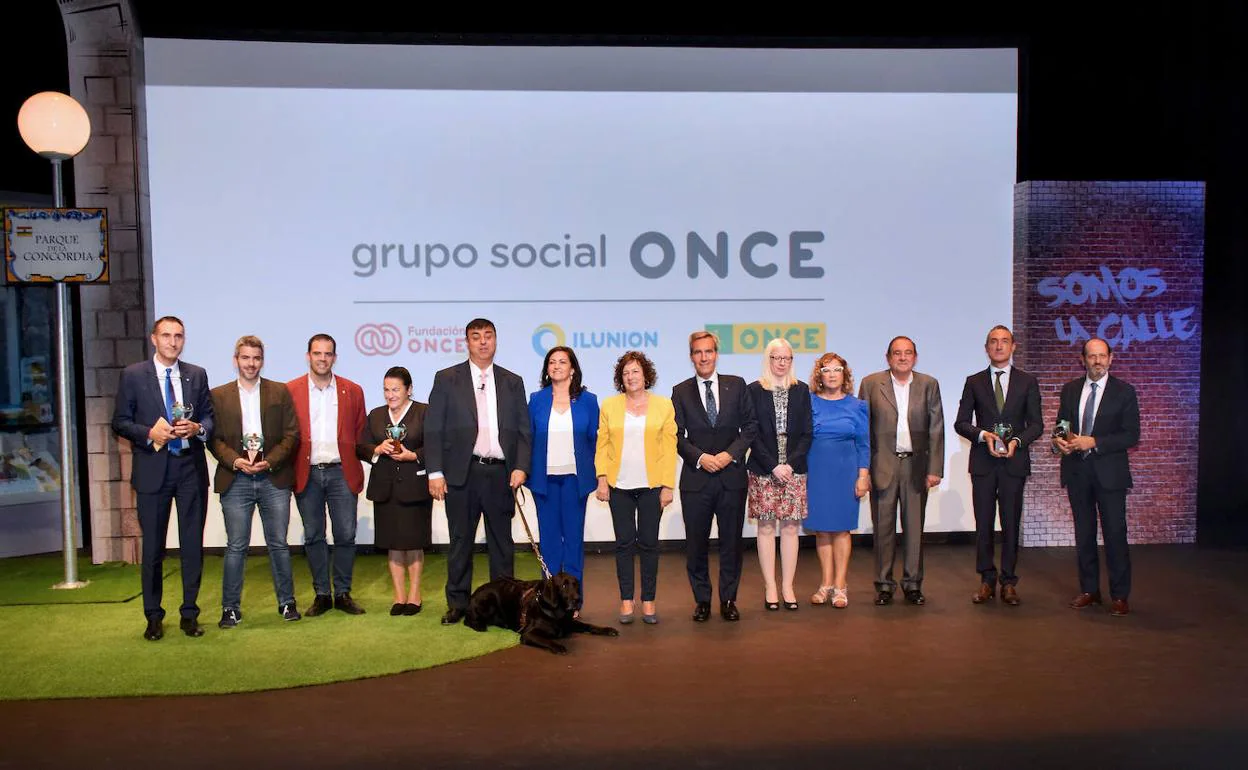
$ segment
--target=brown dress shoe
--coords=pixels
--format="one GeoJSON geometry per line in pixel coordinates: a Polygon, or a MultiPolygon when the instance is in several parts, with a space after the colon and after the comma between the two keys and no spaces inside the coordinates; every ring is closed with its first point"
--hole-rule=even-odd
{"type": "Polygon", "coordinates": [[[1130,611],[1128,603],[1126,599],[1112,599],[1110,615],[1114,616],[1119,616],[1119,617],[1128,615],[1130,611]]]}
{"type": "Polygon", "coordinates": [[[1007,585],[1002,588],[1001,594],[1001,598],[1004,603],[1010,606],[1016,606],[1020,604],[1020,598],[1014,585],[1007,585]]]}
{"type": "Polygon", "coordinates": [[[972,597],[971,601],[975,604],[981,604],[992,600],[995,594],[995,587],[986,583],[981,583],[979,588],[972,597]]]}
{"type": "Polygon", "coordinates": [[[1085,592],[1079,594],[1070,602],[1069,606],[1073,609],[1083,609],[1094,604],[1098,605],[1102,603],[1101,595],[1099,593],[1091,593],[1085,592]]]}

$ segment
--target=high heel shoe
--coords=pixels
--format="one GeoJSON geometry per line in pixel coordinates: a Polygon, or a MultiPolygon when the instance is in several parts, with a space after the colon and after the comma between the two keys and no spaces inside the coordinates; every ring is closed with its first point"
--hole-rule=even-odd
{"type": "Polygon", "coordinates": [[[820,586],[816,592],[812,596],[810,600],[812,605],[824,605],[829,603],[830,597],[834,590],[833,586],[828,585],[826,586],[820,586]]]}
{"type": "Polygon", "coordinates": [[[831,603],[833,607],[839,609],[848,607],[847,587],[845,588],[833,588],[834,595],[831,603]]]}
{"type": "Polygon", "coordinates": [[[797,611],[799,608],[799,604],[795,601],[791,602],[787,601],[784,601],[783,604],[785,610],[790,611],[797,611]]]}
{"type": "Polygon", "coordinates": [[[781,608],[779,602],[765,601],[764,604],[765,610],[770,611],[777,611],[781,608]]]}

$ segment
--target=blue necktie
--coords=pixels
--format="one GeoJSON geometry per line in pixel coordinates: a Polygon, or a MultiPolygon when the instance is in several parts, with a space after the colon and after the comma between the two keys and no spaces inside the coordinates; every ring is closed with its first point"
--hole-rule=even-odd
{"type": "MultiPolygon", "coordinates": [[[[173,406],[176,401],[175,393],[172,382],[171,368],[166,368],[165,389],[164,387],[166,419],[172,426],[173,420],[173,406]]],[[[169,444],[171,454],[176,455],[181,455],[181,439],[176,439],[169,444]]]]}
{"type": "MultiPolygon", "coordinates": [[[[1086,403],[1080,429],[1080,435],[1086,436],[1091,435],[1093,429],[1095,410],[1097,383],[1091,383],[1091,388],[1089,396],[1086,403]]],[[[1090,456],[1091,451],[1089,450],[1082,453],[1085,458],[1090,456]]]]}
{"type": "Polygon", "coordinates": [[[706,409],[708,421],[711,426],[715,426],[718,414],[716,402],[714,393],[712,389],[712,382],[708,380],[704,382],[706,389],[706,409]]]}

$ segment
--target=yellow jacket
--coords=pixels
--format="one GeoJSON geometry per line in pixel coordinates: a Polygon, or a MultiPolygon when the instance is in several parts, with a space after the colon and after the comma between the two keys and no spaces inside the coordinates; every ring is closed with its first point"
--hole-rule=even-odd
{"type": "MultiPolygon", "coordinates": [[[[651,488],[660,487],[676,488],[676,427],[674,407],[670,398],[650,393],[647,411],[644,438],[645,463],[648,483],[651,488]]],[[[595,462],[597,476],[606,476],[609,485],[614,488],[622,461],[621,454],[624,439],[625,395],[620,393],[601,402],[595,462]]]]}

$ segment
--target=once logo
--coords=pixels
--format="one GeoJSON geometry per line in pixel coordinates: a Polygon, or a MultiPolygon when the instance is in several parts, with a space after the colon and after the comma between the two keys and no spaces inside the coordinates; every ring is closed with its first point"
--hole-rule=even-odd
{"type": "Polygon", "coordinates": [[[402,343],[402,339],[400,331],[395,325],[387,323],[379,324],[364,324],[359,327],[355,335],[355,345],[361,354],[370,356],[391,355],[399,351],[402,343]]]}
{"type": "Polygon", "coordinates": [[[789,343],[795,353],[816,353],[825,350],[826,326],[822,323],[794,322],[765,323],[707,324],[704,329],[715,334],[719,340],[719,352],[723,354],[760,353],[773,338],[783,338],[789,343]]]}

